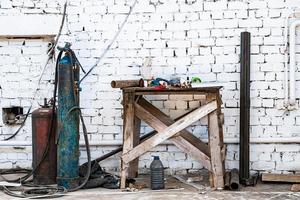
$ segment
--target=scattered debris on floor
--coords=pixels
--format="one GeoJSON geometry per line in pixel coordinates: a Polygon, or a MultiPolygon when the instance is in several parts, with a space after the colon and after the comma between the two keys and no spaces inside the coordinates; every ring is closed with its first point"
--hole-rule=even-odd
{"type": "Polygon", "coordinates": [[[281,174],[267,173],[263,173],[262,176],[262,181],[271,182],[281,182],[296,183],[300,183],[300,174],[281,174]]]}
{"type": "Polygon", "coordinates": [[[300,184],[293,184],[291,187],[291,191],[295,192],[299,192],[300,190],[300,184]]]}
{"type": "Polygon", "coordinates": [[[201,175],[197,175],[199,176],[189,177],[188,178],[186,181],[189,183],[191,183],[203,181],[203,176],[201,175]]]}

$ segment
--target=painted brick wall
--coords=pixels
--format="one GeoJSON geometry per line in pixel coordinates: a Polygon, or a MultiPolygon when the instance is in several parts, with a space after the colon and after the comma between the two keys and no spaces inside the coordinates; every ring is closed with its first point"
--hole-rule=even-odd
{"type": "MultiPolygon", "coordinates": [[[[200,76],[204,82],[215,83],[225,86],[222,91],[223,109],[225,116],[224,132],[225,140],[237,138],[239,134],[239,33],[246,30],[252,33],[251,100],[251,138],[261,138],[298,137],[300,133],[300,110],[287,112],[281,109],[283,104],[284,36],[284,20],[288,9],[300,8],[300,1],[296,0],[203,1],[197,0],[139,0],[124,29],[106,56],[95,70],[82,84],[81,105],[92,143],[97,144],[111,144],[107,146],[93,146],[92,157],[97,157],[116,147],[122,140],[122,117],[121,94],[119,90],[110,88],[110,80],[137,78],[141,76],[140,67],[149,56],[152,61],[152,73],[162,78],[196,76],[200,76]]],[[[120,26],[129,10],[134,0],[109,1],[105,0],[75,0],[68,3],[66,26],[60,44],[66,41],[71,42],[78,57],[85,69],[91,67],[109,43],[120,26]]],[[[47,58],[48,40],[0,39],[0,107],[15,106],[23,106],[26,110],[30,105],[39,75],[47,58]]],[[[300,170],[299,158],[300,154],[300,144],[251,144],[251,170],[286,171],[300,170]]],[[[48,15],[61,15],[63,1],[43,0],[38,1],[20,0],[0,0],[0,16],[14,16],[31,15],[36,17],[48,15]]],[[[145,172],[151,161],[151,155],[160,155],[165,166],[172,172],[177,171],[196,170],[203,167],[170,143],[159,146],[141,157],[140,168],[145,172]]],[[[158,98],[148,97],[157,107],[162,108],[164,112],[174,118],[197,104],[197,97],[189,96],[184,97],[162,96],[158,98]]],[[[0,147],[0,168],[8,168],[14,166],[31,167],[31,148],[0,147]]],[[[52,61],[47,68],[34,102],[35,109],[44,97],[51,97],[54,67],[52,61]]],[[[227,144],[226,168],[238,167],[238,144],[227,144]]],[[[189,129],[200,138],[207,138],[207,119],[203,119],[189,129]]],[[[31,142],[31,118],[15,140],[31,142]]],[[[6,126],[0,120],[0,139],[6,138],[16,130],[18,126],[6,126]]],[[[119,154],[102,163],[105,168],[117,170],[119,166],[119,154]]],[[[297,67],[296,77],[297,83],[297,104],[299,104],[300,92],[300,73],[297,67]]],[[[152,130],[143,124],[142,134],[152,130]]],[[[81,163],[85,160],[85,152],[82,148],[81,163]]]]}

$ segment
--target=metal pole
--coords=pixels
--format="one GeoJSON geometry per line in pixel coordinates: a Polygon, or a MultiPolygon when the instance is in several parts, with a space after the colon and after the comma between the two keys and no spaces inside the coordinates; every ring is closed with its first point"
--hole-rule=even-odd
{"type": "Polygon", "coordinates": [[[249,185],[250,178],[249,163],[249,136],[250,102],[250,38],[251,36],[249,32],[241,32],[240,61],[240,156],[239,167],[240,173],[239,171],[240,182],[245,185],[249,185]]]}

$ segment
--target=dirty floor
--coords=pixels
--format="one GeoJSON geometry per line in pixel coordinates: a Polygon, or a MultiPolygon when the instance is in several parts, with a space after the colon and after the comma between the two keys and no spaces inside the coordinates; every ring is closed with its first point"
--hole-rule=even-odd
{"type": "MultiPolygon", "coordinates": [[[[166,190],[153,191],[149,189],[149,176],[142,176],[136,180],[137,184],[135,185],[140,189],[131,189],[130,191],[112,190],[101,188],[82,190],[66,194],[56,199],[67,200],[81,200],[85,199],[92,200],[143,200],[178,200],[182,199],[187,200],[236,200],[265,200],[269,199],[276,200],[296,200],[300,199],[300,193],[290,191],[291,184],[265,183],[258,182],[255,187],[242,187],[237,191],[214,191],[209,188],[207,178],[204,176],[200,176],[200,181],[198,180],[192,183],[193,186],[189,185],[178,180],[178,178],[182,180],[186,180],[187,176],[169,176],[166,180],[166,190]]],[[[0,191],[0,199],[10,200],[11,199],[17,199],[19,198],[9,196],[0,191]]]]}

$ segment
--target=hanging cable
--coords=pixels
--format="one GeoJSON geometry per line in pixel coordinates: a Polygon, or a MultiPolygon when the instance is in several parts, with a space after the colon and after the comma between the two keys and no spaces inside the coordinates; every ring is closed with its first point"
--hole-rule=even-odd
{"type": "Polygon", "coordinates": [[[48,58],[43,68],[37,84],[37,86],[35,90],[33,95],[33,99],[30,102],[30,107],[29,107],[24,119],[20,126],[15,133],[10,136],[9,137],[4,139],[4,141],[7,141],[13,138],[21,131],[24,126],[26,122],[28,117],[30,114],[33,104],[33,102],[31,102],[35,99],[38,89],[38,88],[41,82],[42,77],[49,62],[51,58],[49,55],[48,58]]]}
{"type": "Polygon", "coordinates": [[[119,29],[116,33],[115,35],[109,44],[105,49],[96,62],[89,70],[81,79],[78,84],[80,85],[80,84],[94,69],[100,62],[106,54],[110,49],[113,44],[121,32],[128,20],[128,19],[132,12],[137,2],[137,0],[135,0],[131,7],[130,8],[130,9],[124,20],[119,29]]]}
{"type": "MultiPolygon", "coordinates": [[[[59,187],[46,186],[35,188],[29,190],[25,190],[20,194],[16,193],[4,186],[3,185],[2,189],[5,193],[11,196],[22,198],[39,198],[58,197],[62,195],[66,192],[65,188],[59,187]]],[[[33,98],[30,106],[23,122],[17,131],[11,136],[4,140],[9,140],[17,135],[23,127],[29,115],[33,105],[33,100],[35,99],[42,77],[47,66],[54,53],[53,49],[57,46],[58,40],[61,34],[62,28],[65,20],[67,1],[65,2],[62,21],[56,40],[52,46],[52,47],[48,52],[48,58],[40,76],[38,82],[37,87],[34,93],[33,98]]],[[[11,174],[12,170],[0,171],[0,176],[5,180],[9,182],[19,182],[23,185],[32,186],[36,187],[38,186],[26,183],[26,180],[37,170],[44,159],[45,159],[49,149],[49,145],[48,143],[43,153],[42,158],[34,169],[30,170],[19,169],[19,170],[14,172],[23,172],[27,173],[26,175],[17,179],[13,180],[8,180],[2,176],[5,174],[11,174]]],[[[54,121],[55,123],[54,117],[57,88],[57,68],[56,66],[55,75],[54,91],[53,100],[53,107],[52,112],[53,110],[52,116],[51,123],[48,134],[48,142],[52,132],[54,125],[54,121]]]]}
{"type": "MultiPolygon", "coordinates": [[[[74,100],[78,106],[75,106],[70,109],[67,113],[66,116],[68,117],[70,113],[76,110],[80,111],[79,112],[79,116],[81,121],[83,132],[88,161],[87,162],[88,168],[86,174],[82,183],[78,186],[74,188],[66,190],[69,192],[76,191],[80,189],[85,186],[89,179],[91,172],[91,158],[90,147],[88,138],[88,134],[84,120],[82,114],[81,109],[79,106],[78,98],[75,95],[74,97],[75,98],[74,100]]],[[[71,48],[70,50],[70,44],[68,43],[67,42],[64,48],[58,48],[62,51],[59,53],[64,52],[67,54],[69,54],[70,59],[72,64],[70,65],[80,67],[81,65],[74,52],[71,48]]],[[[75,83],[74,73],[72,73],[71,76],[71,83],[73,83],[73,86],[70,86],[74,89],[73,93],[76,94],[75,88],[79,89],[79,85],[75,83]]],[[[60,136],[58,134],[57,139],[58,140],[60,136]]],[[[56,143],[58,142],[57,140],[56,143]]]]}
{"type": "MultiPolygon", "coordinates": [[[[26,198],[39,198],[52,197],[58,193],[63,193],[67,191],[63,188],[50,187],[28,190],[30,191],[23,191],[22,194],[17,194],[8,189],[7,187],[3,186],[2,188],[5,193],[15,197],[26,198]],[[46,189],[49,192],[45,192],[46,189]],[[52,192],[54,189],[56,192],[52,192]]],[[[91,160],[89,144],[88,139],[88,135],[87,131],[80,108],[72,108],[69,112],[75,109],[79,109],[80,117],[82,124],[84,136],[85,141],[88,160],[88,169],[83,182],[77,187],[69,190],[68,191],[75,191],[83,187],[87,182],[89,178],[91,170],[91,160]]],[[[47,65],[51,58],[51,56],[54,52],[56,46],[60,37],[65,19],[67,3],[67,1],[65,2],[62,23],[60,27],[59,32],[55,41],[52,46],[48,52],[48,58],[43,70],[41,74],[38,82],[38,86],[34,93],[33,98],[31,102],[31,105],[26,115],[25,119],[27,119],[28,116],[32,107],[32,102],[35,98],[43,75],[47,65]]],[[[132,11],[136,4],[138,0],[135,0],[133,4],[130,8],[130,10],[115,36],[96,62],[90,69],[83,77],[79,82],[78,85],[85,79],[100,62],[106,54],[113,44],[122,30],[132,12],[132,11]]],[[[18,180],[25,185],[25,181],[29,178],[38,167],[41,162],[40,162],[35,169],[34,169],[29,173],[25,176],[19,179],[18,180]]],[[[80,63],[76,57],[73,51],[71,51],[71,55],[74,56],[76,62],[80,68],[84,71],[80,63]]],[[[15,137],[24,125],[26,120],[25,120],[21,126],[14,135],[8,139],[15,137]]],[[[53,102],[54,100],[53,107],[53,111],[55,107],[56,87],[55,85],[54,93],[53,102]]],[[[42,160],[45,156],[47,154],[48,148],[46,148],[42,160]]]]}
{"type": "MultiPolygon", "coordinates": [[[[56,106],[55,108],[56,102],[56,96],[58,84],[58,63],[61,57],[63,52],[59,52],[57,62],[56,61],[55,76],[54,86],[53,95],[52,108],[51,123],[48,130],[48,134],[47,141],[50,141],[51,135],[53,131],[53,127],[55,126],[55,114],[56,106]]],[[[49,142],[47,142],[45,149],[43,152],[41,160],[39,160],[38,164],[31,170],[27,171],[26,175],[23,176],[16,179],[11,180],[5,179],[6,181],[11,182],[15,182],[26,183],[26,181],[30,176],[34,174],[34,173],[40,166],[42,162],[43,162],[47,155],[49,150],[49,142]]],[[[0,170],[0,176],[2,176],[4,174],[14,173],[21,172],[20,170],[26,170],[24,169],[11,169],[13,170],[8,170],[1,172],[0,170]]]]}
{"type": "Polygon", "coordinates": [[[25,189],[21,191],[16,191],[11,189],[7,189],[9,188],[5,186],[0,186],[5,194],[6,194],[13,197],[22,198],[35,199],[39,199],[48,198],[46,199],[60,197],[66,194],[66,189],[62,187],[48,186],[36,186],[33,188],[29,189],[25,189]]]}
{"type": "Polygon", "coordinates": [[[29,107],[24,119],[17,131],[7,138],[6,138],[2,141],[7,141],[13,138],[21,131],[25,124],[27,120],[33,106],[33,102],[36,97],[43,76],[48,64],[51,59],[53,54],[54,54],[55,47],[57,46],[59,39],[61,35],[65,20],[66,16],[67,2],[67,0],[64,5],[63,14],[61,23],[56,39],[47,54],[48,56],[48,57],[38,80],[36,89],[34,91],[32,100],[30,102],[30,107],[29,107]]]}
{"type": "Polygon", "coordinates": [[[79,114],[82,125],[83,132],[84,136],[85,143],[87,155],[87,160],[88,158],[87,165],[87,171],[83,181],[79,186],[75,188],[69,189],[66,191],[73,192],[71,191],[76,191],[84,187],[88,181],[90,177],[91,171],[91,165],[92,165],[91,161],[90,144],[89,146],[88,134],[84,120],[82,115],[81,108],[75,106],[68,111],[67,115],[71,112],[75,110],[79,110],[79,114]]]}
{"type": "MultiPolygon", "coordinates": [[[[37,165],[34,169],[29,171],[22,169],[17,169],[0,171],[0,175],[8,182],[20,182],[24,186],[35,187],[32,189],[24,190],[20,193],[19,187],[16,192],[6,187],[2,187],[3,192],[9,195],[14,197],[25,198],[38,198],[59,197],[63,195],[67,192],[71,192],[76,191],[84,187],[89,179],[91,170],[91,159],[90,148],[88,138],[88,134],[80,108],[76,106],[70,109],[67,115],[74,110],[79,109],[79,115],[82,125],[86,147],[88,161],[88,169],[86,174],[81,184],[75,188],[70,189],[66,190],[66,189],[62,187],[48,186],[40,186],[32,184],[26,181],[39,167],[43,161],[46,157],[49,149],[49,145],[48,142],[44,151],[41,159],[37,165]],[[20,178],[13,180],[9,180],[2,176],[6,174],[16,173],[17,172],[24,172],[28,174],[20,178]]],[[[71,49],[65,48],[60,48],[61,50],[58,55],[57,62],[56,61],[55,80],[53,96],[52,111],[51,125],[48,131],[48,141],[50,140],[50,137],[53,131],[54,123],[55,122],[54,117],[58,84],[58,72],[59,62],[61,59],[64,52],[71,56],[75,56],[75,53],[71,49]]],[[[78,61],[76,57],[72,57],[71,60],[72,66],[76,65],[79,67],[78,61]]],[[[74,78],[72,75],[72,80],[74,92],[75,94],[75,87],[76,87],[74,78]]],[[[73,98],[77,101],[76,97],[73,98]]]]}
{"type": "Polygon", "coordinates": [[[57,45],[62,32],[63,27],[65,22],[66,14],[67,4],[67,0],[66,0],[64,6],[63,10],[63,14],[60,27],[56,38],[50,50],[48,51],[48,55],[50,55],[54,53],[55,49],[55,48],[57,45]]]}

